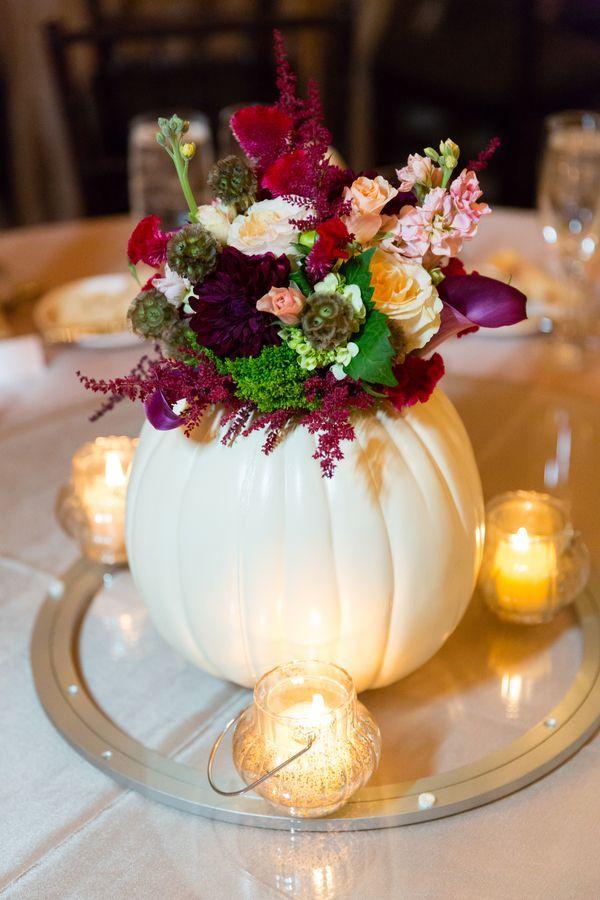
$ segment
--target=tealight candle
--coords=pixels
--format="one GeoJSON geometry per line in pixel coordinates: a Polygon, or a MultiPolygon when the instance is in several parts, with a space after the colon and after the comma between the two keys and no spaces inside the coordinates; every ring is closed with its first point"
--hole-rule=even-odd
{"type": "Polygon", "coordinates": [[[371,777],[379,762],[381,740],[378,727],[368,711],[358,702],[353,681],[346,671],[332,664],[308,660],[291,662],[276,668],[261,678],[254,689],[253,703],[239,718],[233,741],[233,761],[243,780],[265,798],[295,817],[313,817],[327,815],[340,807],[371,777]],[[264,778],[258,786],[253,783],[264,778]]]}
{"type": "Polygon", "coordinates": [[[550,620],[559,608],[572,601],[585,584],[589,573],[588,555],[579,535],[573,529],[564,506],[560,501],[545,494],[517,491],[496,498],[487,506],[485,551],[480,577],[480,587],[489,606],[499,617],[509,621],[534,624],[550,620]]]}
{"type": "Polygon", "coordinates": [[[118,564],[126,562],[125,538],[125,503],[131,465],[137,441],[123,436],[117,437],[100,437],[82,446],[72,457],[72,482],[61,495],[59,503],[59,517],[67,532],[79,541],[85,555],[96,561],[108,564],[118,564]]]}

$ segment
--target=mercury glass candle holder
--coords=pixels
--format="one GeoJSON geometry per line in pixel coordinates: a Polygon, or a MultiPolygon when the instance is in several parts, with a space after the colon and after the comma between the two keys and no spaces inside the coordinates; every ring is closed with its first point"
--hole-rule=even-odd
{"type": "Polygon", "coordinates": [[[296,817],[316,817],[330,814],[342,806],[372,775],[379,763],[381,739],[378,727],[371,715],[357,699],[354,683],[348,673],[336,665],[314,661],[295,661],[275,668],[261,678],[254,689],[253,702],[240,717],[234,735],[232,756],[237,770],[248,786],[277,769],[254,788],[262,797],[296,817]]]}
{"type": "Polygon", "coordinates": [[[565,505],[557,499],[548,495],[529,491],[517,491],[504,494],[493,499],[486,508],[486,536],[484,556],[479,579],[479,585],[489,608],[503,620],[526,624],[538,624],[551,620],[559,609],[572,602],[584,587],[589,576],[589,555],[579,532],[575,531],[569,519],[565,505]]]}
{"type": "Polygon", "coordinates": [[[57,503],[57,516],[66,533],[78,543],[84,555],[92,560],[105,564],[124,564],[127,560],[125,545],[125,502],[130,471],[137,440],[124,436],[98,437],[95,441],[84,444],[73,456],[71,482],[60,491],[57,503]]]}

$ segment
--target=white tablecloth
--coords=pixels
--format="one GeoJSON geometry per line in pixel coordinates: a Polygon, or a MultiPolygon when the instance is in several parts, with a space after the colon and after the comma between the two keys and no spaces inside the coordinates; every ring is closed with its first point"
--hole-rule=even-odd
{"type": "MultiPolygon", "coordinates": [[[[0,890],[14,898],[266,898],[270,897],[365,898],[596,898],[600,887],[600,861],[597,850],[600,740],[591,740],[572,761],[536,784],[488,807],[424,825],[353,834],[289,834],[215,823],[169,809],[122,789],[79,757],[48,723],[35,694],[28,661],[30,631],[47,583],[43,576],[0,569],[0,890]]],[[[585,374],[558,369],[547,339],[513,339],[472,336],[445,349],[447,388],[462,414],[473,441],[487,495],[513,487],[549,488],[568,499],[598,563],[600,556],[598,445],[600,434],[600,366],[591,361],[585,374]]],[[[95,375],[123,374],[135,360],[135,350],[104,352],[64,349],[54,352],[44,375],[0,393],[0,552],[58,576],[77,555],[56,524],[52,508],[58,488],[67,479],[71,454],[82,442],[100,433],[137,433],[143,416],[125,402],[94,426],[86,420],[95,403],[79,386],[72,372],[79,368],[95,375]]],[[[41,228],[34,233],[42,249],[31,255],[31,231],[0,236],[0,262],[12,267],[16,278],[37,278],[49,287],[76,276],[121,269],[128,224],[122,220],[41,228]]],[[[192,732],[200,709],[205,715],[234,700],[236,688],[213,679],[194,710],[177,701],[193,672],[183,663],[146,687],[145,702],[135,712],[135,727],[166,752],[185,751],[185,735],[192,732]],[[187,727],[152,721],[152,711],[163,691],[170,690],[175,718],[187,727]]],[[[539,258],[543,251],[532,214],[500,210],[481,230],[479,252],[497,245],[513,245],[539,258]]]]}

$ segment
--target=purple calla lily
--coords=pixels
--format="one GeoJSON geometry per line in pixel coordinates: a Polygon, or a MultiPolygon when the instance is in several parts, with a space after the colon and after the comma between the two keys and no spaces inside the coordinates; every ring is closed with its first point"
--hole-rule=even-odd
{"type": "Polygon", "coordinates": [[[147,418],[151,425],[156,429],[162,431],[172,430],[182,425],[184,420],[181,416],[175,413],[161,390],[157,389],[149,398],[144,401],[144,406],[147,418]]]}
{"type": "Polygon", "coordinates": [[[526,318],[526,296],[519,290],[501,281],[474,273],[469,275],[448,275],[438,286],[438,293],[444,304],[441,316],[441,327],[424,349],[429,353],[450,337],[479,327],[496,328],[514,324],[526,318]]]}

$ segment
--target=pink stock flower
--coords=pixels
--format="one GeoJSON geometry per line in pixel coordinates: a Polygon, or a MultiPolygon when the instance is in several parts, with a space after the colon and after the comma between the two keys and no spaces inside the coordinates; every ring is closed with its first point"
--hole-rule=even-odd
{"type": "Polygon", "coordinates": [[[474,237],[479,221],[482,216],[491,212],[489,204],[477,202],[482,195],[477,176],[474,171],[464,169],[460,174],[450,185],[450,194],[453,200],[456,213],[454,220],[454,226],[463,231],[465,237],[474,237]]]}
{"type": "Polygon", "coordinates": [[[276,316],[286,325],[297,325],[305,303],[305,298],[301,291],[293,284],[288,287],[274,287],[256,302],[256,307],[258,311],[271,313],[276,316]]]}
{"type": "Polygon", "coordinates": [[[404,167],[396,171],[397,176],[400,182],[400,191],[404,192],[409,191],[417,184],[422,184],[428,188],[441,186],[442,172],[439,167],[434,166],[433,161],[428,157],[424,157],[417,154],[411,154],[408,158],[407,163],[404,167]]]}
{"type": "Polygon", "coordinates": [[[440,187],[430,190],[421,206],[404,207],[400,212],[396,232],[399,239],[399,248],[402,254],[414,258],[422,259],[427,256],[440,257],[450,257],[459,255],[464,240],[474,237],[481,216],[491,211],[487,204],[476,202],[482,194],[475,173],[465,170],[457,178],[448,190],[440,187]]]}

